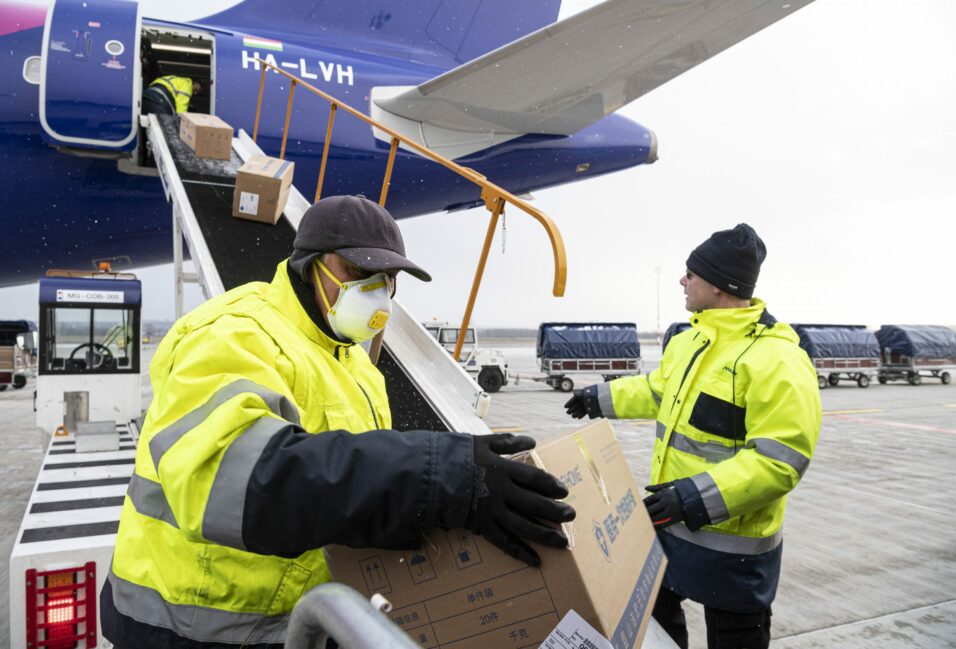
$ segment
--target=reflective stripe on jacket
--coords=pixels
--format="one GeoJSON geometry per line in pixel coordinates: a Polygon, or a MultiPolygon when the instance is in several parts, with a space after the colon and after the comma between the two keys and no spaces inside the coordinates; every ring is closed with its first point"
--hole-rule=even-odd
{"type": "Polygon", "coordinates": [[[651,477],[652,484],[674,481],[683,502],[686,523],[663,529],[661,536],[666,549],[680,547],[681,552],[669,558],[667,586],[696,601],[725,610],[756,610],[768,607],[776,591],[786,494],[794,488],[808,467],[820,430],[821,408],[815,371],[792,328],[771,318],[761,300],[753,299],[749,308],[706,310],[691,316],[692,328],[672,338],[662,357],[661,366],[648,375],[622,378],[597,386],[602,415],[621,418],[656,418],[657,426],[651,477]],[[726,583],[718,586],[712,571],[719,564],[726,583]],[[709,563],[710,571],[700,569],[709,563]]]}
{"type": "Polygon", "coordinates": [[[175,101],[175,109],[176,113],[180,113],[188,111],[193,89],[193,82],[191,78],[168,75],[155,79],[149,86],[159,85],[167,89],[175,101]]]}
{"type": "Polygon", "coordinates": [[[137,448],[136,467],[123,508],[109,581],[113,600],[105,605],[138,622],[170,630],[191,641],[243,644],[283,643],[288,614],[303,593],[330,578],[320,547],[328,543],[346,543],[354,547],[415,547],[420,535],[436,526],[459,527],[465,522],[474,482],[473,444],[470,435],[424,431],[393,432],[383,377],[360,347],[341,345],[319,331],[296,297],[284,261],[270,284],[249,283],[203,304],[177,322],[159,346],[150,366],[153,395],[137,448]]]}

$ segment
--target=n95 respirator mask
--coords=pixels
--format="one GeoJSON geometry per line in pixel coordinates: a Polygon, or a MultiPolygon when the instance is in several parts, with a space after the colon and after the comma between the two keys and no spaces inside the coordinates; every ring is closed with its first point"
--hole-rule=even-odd
{"type": "Polygon", "coordinates": [[[322,262],[317,260],[312,266],[313,276],[327,310],[329,325],[338,338],[359,343],[372,338],[384,329],[389,319],[391,310],[391,298],[394,292],[394,280],[385,273],[379,273],[364,279],[344,283],[334,276],[322,262]],[[339,289],[339,294],[334,304],[330,304],[320,280],[320,269],[339,289]]]}

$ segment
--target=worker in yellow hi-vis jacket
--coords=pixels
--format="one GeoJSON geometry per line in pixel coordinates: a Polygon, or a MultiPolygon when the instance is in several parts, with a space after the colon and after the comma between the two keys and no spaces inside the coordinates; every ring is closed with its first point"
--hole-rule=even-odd
{"type": "Polygon", "coordinates": [[[168,75],[155,79],[143,93],[142,104],[142,111],[145,115],[149,113],[160,114],[174,114],[188,111],[191,98],[203,90],[200,83],[188,77],[168,75]]]}
{"type": "MultiPolygon", "coordinates": [[[[211,299],[176,322],[157,349],[149,369],[153,395],[138,442],[135,470],[124,502],[112,563],[100,599],[103,634],[119,649],[282,649],[290,612],[303,594],[330,578],[321,547],[334,543],[357,547],[418,548],[423,534],[435,528],[464,528],[481,535],[517,558],[537,566],[540,558],[525,540],[565,548],[568,539],[553,525],[574,518],[572,506],[556,501],[569,493],[559,481],[545,471],[501,456],[533,448],[533,438],[505,434],[480,436],[430,430],[393,430],[385,379],[360,344],[386,327],[400,270],[428,282],[430,275],[406,258],[400,228],[386,209],[362,197],[339,196],[322,199],[303,214],[290,258],[280,261],[271,282],[251,282],[211,299]]],[[[399,400],[398,408],[415,407],[399,400]]]]}
{"type": "Polygon", "coordinates": [[[771,316],[762,300],[752,297],[761,264],[767,252],[763,242],[749,225],[743,224],[715,233],[690,254],[682,280],[692,328],[673,337],[664,351],[660,367],[648,375],[626,377],[578,391],[565,405],[572,417],[654,418],[658,420],[649,493],[644,502],[670,563],[653,614],[680,647],[687,649],[688,637],[681,601],[687,597],[704,605],[709,649],[764,649],[769,646],[771,605],[777,589],[782,551],[782,526],[787,493],[795,487],[810,463],[820,430],[821,408],[816,374],[793,329],[771,316]]]}

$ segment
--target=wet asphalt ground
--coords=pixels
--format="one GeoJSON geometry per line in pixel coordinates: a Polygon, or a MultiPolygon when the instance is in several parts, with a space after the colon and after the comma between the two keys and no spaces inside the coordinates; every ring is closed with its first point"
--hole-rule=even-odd
{"type": "MultiPolygon", "coordinates": [[[[919,387],[898,383],[861,389],[850,383],[822,391],[823,425],[815,457],[805,477],[789,498],[786,520],[782,578],[774,606],[772,647],[776,649],[854,648],[919,649],[956,648],[956,387],[928,379],[919,387]]],[[[32,398],[34,386],[32,380],[25,389],[0,392],[0,553],[5,559],[0,565],[0,646],[5,646],[9,636],[7,562],[50,435],[33,426],[32,398]]],[[[495,395],[486,420],[495,431],[530,434],[542,443],[574,431],[579,424],[566,416],[562,405],[569,396],[528,378],[536,374],[533,341],[484,341],[482,346],[502,348],[512,369],[524,377],[495,395]]],[[[653,421],[612,421],[613,426],[639,486],[647,485],[654,432],[653,421]]],[[[702,609],[686,604],[693,648],[705,647],[702,609]]],[[[660,349],[644,344],[645,372],[656,367],[660,349]]],[[[601,380],[597,375],[574,377],[579,387],[601,380]]],[[[143,401],[148,404],[149,389],[144,387],[143,401]]],[[[147,347],[143,354],[147,359],[154,349],[147,347]]]]}

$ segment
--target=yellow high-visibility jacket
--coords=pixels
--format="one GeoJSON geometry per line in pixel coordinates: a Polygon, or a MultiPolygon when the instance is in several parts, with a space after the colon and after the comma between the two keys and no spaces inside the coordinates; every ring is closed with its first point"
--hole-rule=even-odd
{"type": "Polygon", "coordinates": [[[749,308],[704,310],[691,316],[692,328],[673,337],[664,352],[660,367],[646,376],[625,377],[598,386],[598,401],[604,417],[657,419],[651,484],[674,482],[684,506],[685,522],[665,528],[658,534],[670,560],[664,586],[700,603],[724,610],[747,612],[768,608],[775,595],[779,571],[786,494],[795,487],[809,465],[819,433],[821,410],[816,373],[792,328],[770,316],[761,300],[754,298],[749,308]]]}
{"type": "Polygon", "coordinates": [[[310,289],[297,288],[284,260],[271,283],[248,283],[209,301],[178,320],[158,348],[149,368],[154,393],[138,443],[135,470],[123,508],[111,570],[101,598],[104,634],[118,646],[160,647],[183,641],[235,644],[283,643],[289,611],[308,589],[330,579],[320,547],[328,543],[346,543],[354,547],[414,547],[421,535],[436,526],[459,527],[465,522],[474,482],[473,442],[469,435],[423,431],[393,432],[384,379],[361,347],[343,345],[324,334],[301,304],[310,289]]]}
{"type": "Polygon", "coordinates": [[[175,101],[175,105],[176,113],[187,112],[192,97],[193,87],[193,79],[186,77],[182,77],[171,75],[156,78],[149,86],[159,85],[167,89],[175,101]]]}

